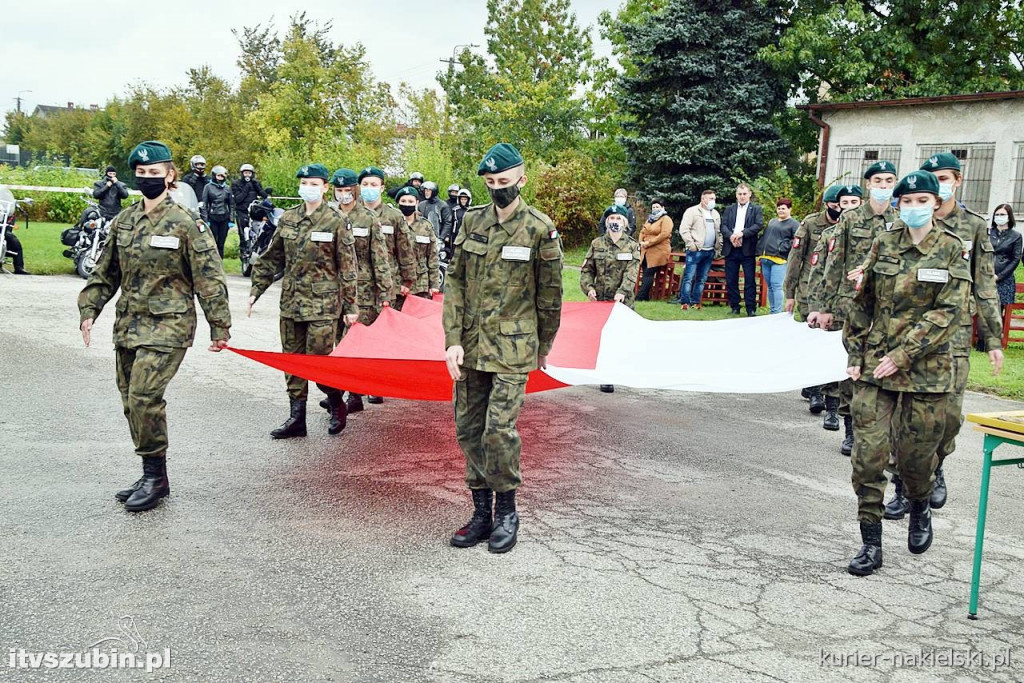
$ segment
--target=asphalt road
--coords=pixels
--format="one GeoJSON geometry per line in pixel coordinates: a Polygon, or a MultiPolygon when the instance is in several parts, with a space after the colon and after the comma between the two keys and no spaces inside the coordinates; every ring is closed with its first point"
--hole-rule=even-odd
{"type": "MultiPolygon", "coordinates": [[[[885,522],[884,568],[872,578],[852,578],[844,569],[859,543],[849,461],[838,454],[840,435],[824,432],[796,393],[764,396],[712,395],[576,387],[529,398],[520,421],[524,450],[520,545],[507,556],[451,548],[446,539],[467,517],[470,506],[449,405],[390,400],[352,417],[342,436],[326,436],[327,417],[310,402],[310,437],[277,443],[267,435],[288,413],[282,376],[231,353],[208,353],[205,323],[168,393],[172,495],[155,511],[132,515],[113,500],[112,492],[138,478],[138,469],[115,385],[111,343],[112,307],[98,320],[91,349],[78,336],[75,297],[83,282],[72,277],[0,278],[0,680],[351,681],[1018,681],[1024,679],[1023,474],[1011,467],[993,472],[980,621],[966,620],[981,459],[981,437],[965,426],[957,455],[946,464],[951,501],[935,515],[936,541],[927,555],[911,557],[906,548],[906,522],[885,522]],[[171,666],[154,671],[25,670],[9,666],[18,653],[77,652],[113,636],[120,651],[171,652],[171,666]],[[946,650],[1011,658],[998,672],[976,660],[944,667],[946,650]],[[893,657],[926,654],[919,666],[893,657]],[[123,636],[119,618],[135,620],[123,636]]],[[[246,320],[244,280],[230,278],[236,346],[278,350],[276,286],[246,320]]],[[[1018,404],[972,393],[967,411],[1021,408],[1018,404]]],[[[756,354],[756,339],[741,347],[756,354]]]]}

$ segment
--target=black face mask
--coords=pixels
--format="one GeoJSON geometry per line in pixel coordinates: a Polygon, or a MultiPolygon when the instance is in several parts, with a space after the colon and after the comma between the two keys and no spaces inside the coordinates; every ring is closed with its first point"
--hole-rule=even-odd
{"type": "Polygon", "coordinates": [[[520,194],[520,189],[517,183],[509,186],[500,188],[494,188],[488,187],[487,189],[493,203],[499,208],[504,209],[513,203],[520,194]]]}
{"type": "Polygon", "coordinates": [[[160,196],[167,188],[166,177],[136,177],[136,186],[146,199],[154,199],[160,196]]]}
{"type": "Polygon", "coordinates": [[[403,205],[399,204],[399,209],[402,213],[406,217],[410,216],[415,213],[417,207],[410,205],[403,205]]]}
{"type": "Polygon", "coordinates": [[[827,207],[827,212],[828,216],[833,222],[838,221],[843,212],[843,209],[834,209],[830,207],[827,207]]]}

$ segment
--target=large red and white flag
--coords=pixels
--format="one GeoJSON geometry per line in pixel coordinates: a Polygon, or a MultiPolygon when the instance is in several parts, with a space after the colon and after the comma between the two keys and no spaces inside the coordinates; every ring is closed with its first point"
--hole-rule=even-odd
{"type": "MultiPolygon", "coordinates": [[[[846,357],[840,334],[812,330],[785,314],[716,321],[649,321],[623,305],[604,302],[564,303],[560,326],[546,369],[531,372],[526,391],[535,392],[577,385],[610,384],[637,388],[726,393],[767,393],[787,391],[845,379],[846,357]]],[[[440,302],[410,296],[400,312],[387,307],[370,327],[356,323],[329,356],[321,356],[232,349],[237,353],[274,368],[330,386],[365,394],[407,399],[450,401],[453,385],[446,368],[440,302]]]]}

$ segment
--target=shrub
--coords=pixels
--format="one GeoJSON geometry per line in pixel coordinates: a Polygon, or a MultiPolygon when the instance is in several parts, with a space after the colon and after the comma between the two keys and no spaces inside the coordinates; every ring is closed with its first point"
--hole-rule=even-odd
{"type": "MultiPolygon", "coordinates": [[[[37,166],[29,168],[15,168],[0,166],[0,184],[11,185],[31,185],[48,187],[89,188],[91,193],[92,184],[99,178],[92,174],[56,166],[37,166]]],[[[13,193],[17,199],[27,198],[33,199],[33,204],[28,210],[30,220],[72,223],[76,221],[86,207],[84,194],[41,191],[18,191],[13,193]]],[[[127,199],[125,205],[131,202],[127,199]]]]}
{"type": "Polygon", "coordinates": [[[578,246],[586,243],[594,237],[597,224],[614,189],[612,179],[608,174],[597,168],[591,158],[577,151],[567,151],[553,165],[542,169],[534,176],[535,204],[552,218],[562,236],[566,246],[578,246]]]}

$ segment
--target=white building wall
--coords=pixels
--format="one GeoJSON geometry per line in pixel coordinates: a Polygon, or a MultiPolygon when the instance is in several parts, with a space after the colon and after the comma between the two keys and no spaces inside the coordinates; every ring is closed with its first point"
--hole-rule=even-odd
{"type": "Polygon", "coordinates": [[[829,155],[826,167],[826,183],[838,175],[838,147],[847,145],[864,146],[898,145],[902,149],[899,167],[900,176],[918,168],[918,145],[991,143],[995,145],[988,213],[1001,203],[1013,201],[1016,143],[1024,143],[1024,99],[962,103],[946,103],[891,107],[873,107],[822,112],[821,118],[830,126],[829,155]]]}

